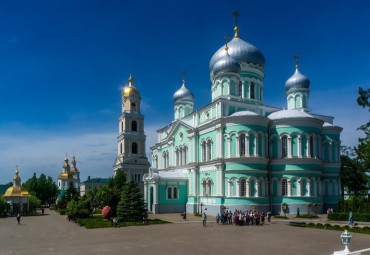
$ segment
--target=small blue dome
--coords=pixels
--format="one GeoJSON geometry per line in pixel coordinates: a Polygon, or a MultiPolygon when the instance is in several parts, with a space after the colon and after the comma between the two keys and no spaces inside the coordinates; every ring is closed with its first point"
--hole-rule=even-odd
{"type": "Polygon", "coordinates": [[[183,83],[181,88],[174,93],[173,97],[174,103],[181,102],[190,102],[188,101],[194,102],[194,95],[190,90],[185,87],[185,83],[183,83]]]}
{"type": "Polygon", "coordinates": [[[241,69],[240,64],[233,58],[229,55],[225,49],[224,50],[226,54],[215,63],[212,70],[214,76],[215,75],[223,73],[235,73],[239,74],[241,69]]]}
{"type": "Polygon", "coordinates": [[[285,87],[286,93],[290,92],[291,90],[302,89],[309,89],[310,85],[310,80],[305,76],[300,73],[297,66],[295,73],[286,81],[285,87]]]}
{"type": "MultiPolygon", "coordinates": [[[[228,50],[228,54],[237,61],[241,64],[242,62],[257,64],[263,67],[265,66],[265,59],[262,53],[254,46],[238,37],[234,37],[228,44],[227,42],[228,50]]],[[[210,61],[209,66],[211,72],[216,62],[225,55],[225,46],[223,46],[213,55],[210,61]]]]}

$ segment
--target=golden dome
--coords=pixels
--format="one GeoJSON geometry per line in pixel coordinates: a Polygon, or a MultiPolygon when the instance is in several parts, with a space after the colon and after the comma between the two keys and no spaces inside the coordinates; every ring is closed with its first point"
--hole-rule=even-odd
{"type": "Polygon", "coordinates": [[[70,173],[61,173],[58,177],[58,179],[73,179],[73,175],[70,173]]]}
{"type": "Polygon", "coordinates": [[[129,80],[129,85],[125,87],[124,87],[122,95],[124,97],[140,97],[139,91],[133,86],[133,79],[131,73],[129,78],[128,82],[129,80]]]}
{"type": "Polygon", "coordinates": [[[12,186],[7,189],[4,195],[4,197],[29,197],[30,195],[27,190],[20,186],[12,186]]]}
{"type": "Polygon", "coordinates": [[[79,172],[77,168],[73,167],[70,169],[70,172],[79,172]]]}

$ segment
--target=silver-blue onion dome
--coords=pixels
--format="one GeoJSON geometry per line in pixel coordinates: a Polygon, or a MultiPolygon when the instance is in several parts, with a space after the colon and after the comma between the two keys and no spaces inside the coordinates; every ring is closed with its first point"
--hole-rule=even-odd
{"type": "Polygon", "coordinates": [[[296,66],[296,70],[294,74],[286,81],[285,86],[286,93],[288,93],[288,92],[300,89],[309,89],[310,85],[310,80],[304,75],[299,72],[298,67],[299,66],[296,66]]]}
{"type": "Polygon", "coordinates": [[[174,103],[183,102],[190,102],[188,101],[194,102],[194,95],[190,90],[185,87],[185,83],[184,81],[180,89],[175,92],[173,96],[174,103]]]}
{"type": "Polygon", "coordinates": [[[226,53],[223,57],[219,58],[217,62],[214,65],[212,71],[214,76],[222,73],[235,73],[239,74],[241,69],[241,67],[239,63],[227,53],[226,49],[224,49],[225,53],[226,53]]]}
{"type": "MultiPolygon", "coordinates": [[[[242,62],[249,63],[257,64],[263,67],[265,66],[265,59],[263,55],[256,47],[249,43],[244,41],[239,37],[234,37],[231,41],[227,43],[228,49],[228,54],[237,61],[241,64],[242,62]]],[[[213,55],[210,61],[209,65],[210,73],[216,63],[216,62],[226,54],[225,50],[225,46],[223,46],[213,55]]]]}

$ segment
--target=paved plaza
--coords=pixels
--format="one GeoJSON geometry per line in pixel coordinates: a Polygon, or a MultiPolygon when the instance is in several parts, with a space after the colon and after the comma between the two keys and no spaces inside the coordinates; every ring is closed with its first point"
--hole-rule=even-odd
{"type": "MultiPolygon", "coordinates": [[[[272,225],[258,226],[227,226],[218,225],[209,217],[210,221],[206,227],[202,227],[201,218],[190,215],[184,222],[179,214],[161,215],[150,215],[156,217],[178,222],[178,224],[171,224],[86,230],[86,229],[66,220],[66,216],[62,216],[52,211],[46,210],[44,216],[22,217],[22,225],[16,226],[16,217],[0,218],[0,255],[27,254],[83,254],[189,254],[193,255],[200,254],[322,254],[330,254],[334,251],[343,249],[340,239],[341,232],[335,231],[292,227],[281,221],[275,221],[272,225]]],[[[352,233],[353,237],[350,249],[357,250],[370,247],[370,235],[352,233]]]]}

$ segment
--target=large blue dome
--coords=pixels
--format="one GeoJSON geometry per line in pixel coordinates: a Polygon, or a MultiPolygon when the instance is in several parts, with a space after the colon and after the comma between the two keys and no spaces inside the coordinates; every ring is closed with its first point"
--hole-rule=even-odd
{"type": "MultiPolygon", "coordinates": [[[[265,59],[262,53],[254,46],[238,37],[234,37],[228,44],[227,42],[228,50],[228,54],[237,61],[241,64],[242,62],[249,63],[257,64],[264,67],[265,63],[265,59]]],[[[214,66],[220,59],[224,57],[226,53],[225,46],[222,46],[212,57],[209,64],[210,73],[214,66]]]]}
{"type": "Polygon", "coordinates": [[[287,94],[290,90],[291,91],[299,89],[309,89],[310,84],[310,80],[305,76],[299,72],[298,67],[297,67],[295,72],[287,81],[285,85],[285,89],[287,94]]]}
{"type": "Polygon", "coordinates": [[[224,50],[226,54],[217,61],[214,65],[212,71],[214,76],[215,75],[223,73],[235,73],[239,74],[241,69],[240,64],[226,52],[225,48],[224,50]]]}

